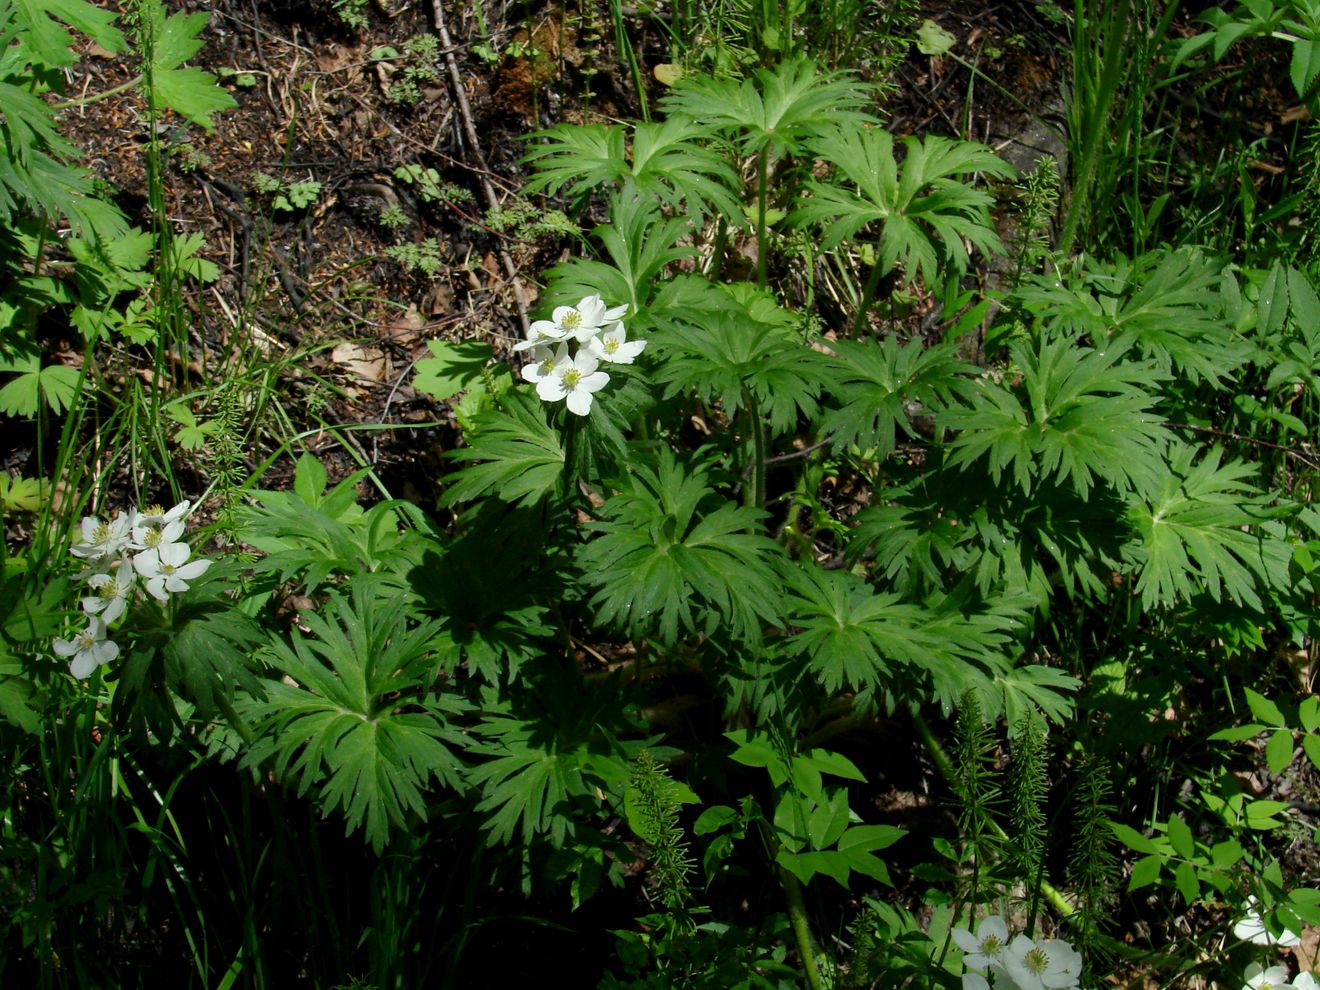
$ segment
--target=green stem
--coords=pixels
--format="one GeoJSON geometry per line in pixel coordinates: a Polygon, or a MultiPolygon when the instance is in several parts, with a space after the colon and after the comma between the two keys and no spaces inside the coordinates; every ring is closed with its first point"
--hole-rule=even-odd
{"type": "Polygon", "coordinates": [[[253,732],[234,707],[227,693],[222,690],[215,693],[218,707],[232,726],[239,734],[245,744],[250,746],[254,740],[253,732]]]}
{"type": "Polygon", "coordinates": [[[757,174],[758,196],[757,241],[758,248],[757,269],[757,283],[759,288],[765,288],[768,281],[768,235],[766,224],[768,189],[768,166],[769,142],[758,153],[757,174]]]}
{"type": "Polygon", "coordinates": [[[801,884],[795,876],[781,866],[778,870],[781,883],[785,893],[791,925],[803,963],[804,970],[810,990],[825,990],[817,962],[814,942],[811,933],[801,884]]]}
{"type": "Polygon", "coordinates": [[[869,273],[864,289],[863,295],[856,314],[852,331],[855,338],[860,338],[865,325],[866,317],[874,300],[874,296],[882,274],[881,269],[880,247],[878,242],[875,247],[876,257],[869,273]]]}
{"type": "Polygon", "coordinates": [[[748,426],[752,441],[751,470],[750,482],[745,493],[746,504],[759,509],[765,502],[765,450],[766,440],[758,400],[750,389],[744,388],[743,395],[749,421],[748,426]]]}
{"type": "MultiPolygon", "coordinates": [[[[1103,43],[1104,57],[1099,87],[1094,94],[1094,101],[1083,121],[1085,138],[1067,215],[1062,226],[1057,250],[1060,257],[1068,258],[1083,211],[1087,206],[1090,185],[1093,181],[1102,140],[1107,136],[1110,109],[1124,65],[1124,42],[1128,27],[1130,0],[1120,0],[1109,19],[1103,43]]],[[[1074,44],[1074,76],[1073,99],[1078,99],[1082,89],[1077,80],[1078,45],[1074,44]]],[[[1081,34],[1085,15],[1078,0],[1073,31],[1081,34]]]]}
{"type": "MultiPolygon", "coordinates": [[[[949,784],[955,784],[957,777],[955,768],[928,724],[919,712],[913,710],[910,714],[918,736],[926,747],[933,763],[949,784]]],[[[1044,878],[1042,869],[1039,885],[1041,891],[1061,915],[1069,917],[1075,913],[1075,907],[1065,898],[1063,894],[1044,878]]],[[[991,820],[987,824],[999,839],[1007,840],[1007,835],[998,823],[991,820]]]]}
{"type": "Polygon", "coordinates": [[[50,104],[50,110],[60,110],[86,106],[114,96],[137,87],[143,82],[143,75],[138,75],[123,83],[91,96],[67,100],[50,104]]]}

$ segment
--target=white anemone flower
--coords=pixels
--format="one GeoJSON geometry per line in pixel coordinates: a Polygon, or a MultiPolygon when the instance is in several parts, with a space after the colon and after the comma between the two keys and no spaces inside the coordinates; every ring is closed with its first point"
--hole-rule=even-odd
{"type": "Polygon", "coordinates": [[[619,320],[627,311],[627,305],[610,308],[606,307],[599,295],[594,294],[583,298],[576,306],[560,306],[553,310],[551,319],[534,321],[529,327],[528,339],[513,346],[514,351],[528,350],[538,345],[566,340],[572,338],[583,344],[596,335],[603,326],[619,320]]]}
{"type": "Polygon", "coordinates": [[[98,615],[107,625],[112,623],[123,614],[131,597],[136,577],[133,569],[126,558],[122,558],[112,573],[108,571],[94,574],[88,578],[88,583],[97,594],[82,598],[81,603],[84,612],[90,615],[98,615]]]}
{"type": "Polygon", "coordinates": [[[1009,944],[1009,929],[1003,918],[995,915],[988,915],[981,920],[974,935],[969,929],[959,927],[952,930],[951,934],[954,941],[964,953],[964,965],[970,970],[985,971],[989,966],[1002,962],[1003,955],[1009,944]]]}
{"type": "Polygon", "coordinates": [[[1298,974],[1293,980],[1292,985],[1296,990],[1320,990],[1320,984],[1311,972],[1303,971],[1298,974]]]}
{"type": "Polygon", "coordinates": [[[1061,940],[1033,940],[1025,935],[1018,935],[1010,945],[1003,958],[1003,966],[1010,979],[1022,990],[1063,990],[1077,986],[1080,980],[1082,964],[1081,956],[1066,942],[1061,940]]]}
{"type": "Polygon", "coordinates": [[[597,370],[598,360],[584,350],[577,353],[571,361],[555,368],[553,373],[537,382],[536,389],[541,399],[551,402],[566,399],[567,408],[575,414],[584,416],[589,414],[593,399],[593,393],[604,387],[609,381],[609,374],[597,370]]]}
{"type": "Polygon", "coordinates": [[[133,559],[133,567],[145,579],[147,592],[159,600],[165,601],[170,593],[178,593],[188,590],[187,582],[201,576],[213,562],[205,559],[188,562],[190,549],[186,544],[172,543],[143,551],[133,559]]]}
{"type": "Polygon", "coordinates": [[[158,504],[152,504],[133,514],[133,526],[148,526],[163,527],[171,523],[184,520],[188,515],[192,504],[190,500],[185,500],[166,510],[158,504]]]}
{"type": "Polygon", "coordinates": [[[1288,983],[1288,972],[1286,968],[1278,965],[1265,968],[1258,963],[1252,963],[1246,970],[1244,975],[1246,982],[1242,990],[1295,990],[1295,985],[1288,983]]]}
{"type": "Polygon", "coordinates": [[[119,646],[106,638],[106,623],[100,616],[90,616],[86,627],[72,639],[53,639],[52,648],[57,655],[72,658],[69,667],[71,674],[80,680],[88,677],[100,665],[107,664],[118,656],[119,646]]]}
{"type": "Polygon", "coordinates": [[[134,550],[146,550],[178,542],[184,532],[185,524],[182,520],[177,519],[161,525],[150,523],[143,523],[139,520],[135,520],[131,530],[130,548],[134,550]]]}
{"type": "Polygon", "coordinates": [[[76,557],[95,561],[118,557],[128,544],[130,537],[130,517],[119,512],[112,520],[104,521],[95,516],[84,517],[81,523],[82,543],[74,544],[70,549],[70,553],[76,557]]]}
{"type": "Polygon", "coordinates": [[[631,364],[646,346],[646,341],[640,339],[631,341],[627,340],[622,322],[616,322],[600,336],[592,337],[587,343],[587,348],[593,356],[602,361],[619,364],[631,364]]]}
{"type": "Polygon", "coordinates": [[[553,352],[548,346],[538,345],[532,349],[531,362],[523,366],[520,372],[522,378],[531,384],[535,384],[552,375],[558,370],[571,363],[566,343],[562,343],[553,352]]]}
{"type": "Polygon", "coordinates": [[[1259,910],[1259,902],[1253,894],[1248,898],[1246,915],[1235,924],[1233,931],[1235,937],[1261,946],[1276,945],[1284,947],[1294,947],[1300,945],[1301,939],[1297,934],[1286,928],[1277,936],[1268,930],[1259,910]]]}

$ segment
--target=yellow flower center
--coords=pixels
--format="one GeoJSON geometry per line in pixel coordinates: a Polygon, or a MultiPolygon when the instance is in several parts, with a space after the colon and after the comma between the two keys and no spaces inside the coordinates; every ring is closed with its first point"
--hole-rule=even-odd
{"type": "Polygon", "coordinates": [[[1024,962],[1027,968],[1033,973],[1038,974],[1045,972],[1048,967],[1049,961],[1049,956],[1045,951],[1039,948],[1034,948],[1025,953],[1024,962]]]}
{"type": "Polygon", "coordinates": [[[92,542],[96,544],[100,544],[108,541],[111,535],[110,526],[103,522],[98,524],[94,532],[92,542]]]}
{"type": "Polygon", "coordinates": [[[621,343],[619,339],[615,338],[606,338],[603,343],[603,349],[608,354],[614,354],[618,349],[621,343]]]}
{"type": "Polygon", "coordinates": [[[582,380],[582,376],[581,372],[574,368],[566,371],[563,376],[563,384],[566,389],[571,390],[576,389],[582,380]]]}
{"type": "Polygon", "coordinates": [[[161,544],[163,536],[162,528],[153,526],[147,529],[144,539],[145,546],[150,547],[156,547],[161,544]]]}
{"type": "Polygon", "coordinates": [[[982,953],[988,956],[992,956],[997,954],[1001,951],[1003,944],[997,935],[988,935],[982,940],[980,948],[982,953]]]}
{"type": "Polygon", "coordinates": [[[583,323],[583,315],[576,309],[570,309],[568,313],[564,316],[561,322],[561,326],[567,330],[577,329],[583,323]]]}
{"type": "Polygon", "coordinates": [[[176,567],[172,565],[162,562],[160,568],[161,575],[169,576],[173,576],[176,571],[176,567]]]}
{"type": "Polygon", "coordinates": [[[164,509],[160,504],[152,503],[143,510],[142,514],[149,517],[163,516],[166,513],[164,509]]]}

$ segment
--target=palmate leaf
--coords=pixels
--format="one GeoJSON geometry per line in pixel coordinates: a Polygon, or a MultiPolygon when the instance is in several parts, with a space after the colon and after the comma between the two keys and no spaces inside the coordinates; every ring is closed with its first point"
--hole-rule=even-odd
{"type": "Polygon", "coordinates": [[[264,657],[281,675],[268,683],[265,698],[246,698],[238,709],[251,723],[256,737],[244,757],[244,764],[296,782],[300,795],[314,788],[325,811],[342,811],[349,832],[362,828],[376,852],[383,851],[392,831],[427,815],[426,789],[435,781],[454,789],[464,788],[463,767],[451,747],[462,749],[466,739],[448,720],[470,708],[460,697],[436,694],[430,687],[446,658],[435,656],[437,624],[410,625],[404,600],[378,579],[363,575],[351,580],[348,595],[333,594],[320,613],[306,612],[301,617],[311,632],[306,637],[294,629],[290,643],[273,639],[264,657]]]}
{"type": "Polygon", "coordinates": [[[516,391],[507,398],[505,410],[492,409],[479,413],[474,420],[474,427],[467,437],[469,446],[453,452],[448,456],[469,464],[452,475],[441,501],[444,506],[494,493],[506,501],[532,505],[553,491],[564,471],[565,454],[559,435],[546,420],[544,405],[530,395],[516,391]]]}
{"type": "Polygon", "coordinates": [[[740,304],[728,310],[704,313],[688,312],[677,318],[654,317],[657,327],[650,339],[653,350],[661,359],[654,377],[666,386],[665,400],[692,389],[703,401],[718,400],[730,417],[746,406],[750,395],[776,435],[791,431],[802,417],[813,418],[817,408],[817,398],[828,379],[827,365],[822,356],[803,346],[800,336],[781,322],[761,322],[740,304]]]}
{"type": "Polygon", "coordinates": [[[534,163],[536,172],[524,186],[524,193],[564,191],[579,205],[605,185],[620,186],[629,179],[644,197],[653,198],[692,217],[699,224],[704,220],[708,204],[731,219],[741,216],[739,202],[730,190],[737,186],[738,176],[724,157],[701,142],[708,132],[683,117],[673,117],[661,123],[640,123],[635,126],[630,154],[624,128],[618,125],[587,125],[561,124],[529,136],[529,140],[544,142],[533,145],[522,160],[534,163]]]}
{"type": "Polygon", "coordinates": [[[917,403],[925,415],[937,414],[947,408],[954,395],[968,388],[967,379],[974,369],[957,357],[957,344],[949,343],[928,347],[917,337],[902,345],[892,334],[880,340],[839,341],[831,344],[834,354],[829,394],[838,406],[825,412],[819,431],[830,436],[836,448],[852,445],[875,451],[874,457],[881,460],[894,449],[899,429],[905,436],[915,437],[908,410],[909,404],[917,403]]]}
{"type": "Polygon", "coordinates": [[[587,525],[598,533],[577,556],[587,584],[598,588],[591,601],[600,626],[616,624],[633,637],[655,635],[668,645],[676,643],[681,633],[710,633],[722,625],[735,637],[752,643],[760,639],[762,624],[776,624],[779,618],[778,580],[771,563],[783,554],[777,543],[755,533],[765,513],[723,500],[709,488],[707,474],[701,467],[689,474],[668,450],[663,450],[653,468],[637,452],[617,494],[609,498],[600,512],[601,520],[587,525]]]}
{"type": "Polygon", "coordinates": [[[237,104],[227,91],[220,87],[215,76],[198,68],[181,68],[182,64],[196,54],[205,43],[197,37],[206,26],[209,15],[200,12],[189,14],[177,13],[167,16],[164,6],[157,0],[145,0],[141,5],[139,36],[141,43],[150,60],[144,74],[149,81],[154,105],[171,109],[190,121],[208,130],[213,129],[212,114],[234,108],[237,104]]]}
{"type": "MultiPolygon", "coordinates": [[[[856,692],[862,705],[873,705],[882,697],[913,697],[912,688],[898,685],[915,681],[918,693],[928,693],[948,711],[968,687],[977,682],[993,697],[995,679],[1008,677],[1016,650],[1014,638],[1022,623],[1021,603],[1003,597],[981,602],[962,589],[950,595],[938,595],[922,604],[902,600],[898,595],[874,592],[863,579],[847,571],[831,571],[810,564],[785,569],[790,626],[795,630],[778,649],[807,656],[812,672],[827,692],[846,689],[856,692]]],[[[1004,701],[1000,691],[999,702],[989,707],[997,711],[1004,701]]]]}
{"type": "Polygon", "coordinates": [[[1156,368],[1167,374],[1176,368],[1188,374],[1194,383],[1204,381],[1220,389],[1252,355],[1252,347],[1229,322],[1220,288],[1224,283],[1223,263],[1206,257],[1193,249],[1151,252],[1131,262],[1122,258],[1111,264],[1087,258],[1078,259],[1076,270],[1063,278],[1031,276],[1014,293],[1027,309],[1054,327],[1076,336],[1085,336],[1097,349],[1130,349],[1150,359],[1156,368]]]}
{"type": "Polygon", "coordinates": [[[966,180],[978,172],[1003,178],[1013,176],[1013,169],[984,145],[932,136],[905,139],[905,157],[900,167],[895,157],[893,136],[878,127],[864,129],[846,125],[827,128],[809,143],[817,157],[835,164],[845,184],[830,184],[813,180],[806,184],[808,195],[789,218],[792,225],[826,224],[820,246],[827,251],[854,237],[869,224],[879,224],[879,263],[885,273],[899,267],[909,281],[918,277],[928,286],[938,279],[941,260],[964,272],[968,262],[965,240],[986,254],[1003,250],[988,215],[990,194],[972,187],[966,180]]]}
{"type": "Polygon", "coordinates": [[[1121,491],[1149,489],[1163,473],[1162,453],[1167,434],[1152,410],[1157,398],[1148,390],[1163,377],[1145,362],[1123,360],[1120,350],[1096,351],[1061,339],[1041,344],[1034,352],[1018,341],[1009,348],[1013,365],[1021,372],[1021,386],[1011,389],[988,379],[980,380],[977,394],[964,397],[965,403],[949,408],[940,418],[941,426],[959,431],[951,446],[950,467],[961,467],[985,457],[989,473],[996,483],[1004,472],[1027,494],[1039,478],[1053,478],[1060,484],[1069,484],[1085,499],[1094,484],[1104,481],[1121,491]]]}
{"type": "Polygon", "coordinates": [[[1197,450],[1187,445],[1172,446],[1166,479],[1149,497],[1132,499],[1129,518],[1139,537],[1125,548],[1125,555],[1139,575],[1136,587],[1144,607],[1169,606],[1205,591],[1216,601],[1226,598],[1259,609],[1263,608],[1263,589],[1286,587],[1290,547],[1265,525],[1270,513],[1264,508],[1268,499],[1246,480],[1256,473],[1252,466],[1236,461],[1221,464],[1222,452],[1215,447],[1196,460],[1197,450]]]}
{"type": "Polygon", "coordinates": [[[683,77],[661,104],[667,114],[684,118],[715,131],[725,133],[738,142],[744,154],[754,154],[772,143],[795,151],[802,148],[804,139],[831,121],[844,119],[860,122],[870,119],[858,109],[867,103],[869,87],[846,74],[823,71],[809,59],[788,60],[772,69],[758,69],[752,77],[740,81],[693,74],[683,77]]]}
{"type": "Polygon", "coordinates": [[[611,196],[610,223],[596,228],[592,233],[603,244],[610,263],[578,258],[551,268],[546,274],[550,284],[545,296],[549,305],[575,305],[585,296],[598,293],[608,305],[629,304],[629,330],[645,329],[648,304],[661,281],[660,277],[667,265],[695,255],[694,248],[678,246],[678,241],[689,228],[689,222],[681,218],[664,218],[655,199],[642,196],[633,185],[627,184],[621,193],[611,196]]]}
{"type": "MultiPolygon", "coordinates": [[[[111,52],[123,52],[127,47],[122,33],[114,25],[115,13],[82,0],[13,0],[17,22],[22,31],[21,42],[27,56],[48,66],[56,67],[72,65],[77,59],[72,35],[59,22],[66,24],[94,39],[101,47],[111,52]]],[[[7,1],[0,5],[0,11],[9,6],[7,1]]]]}
{"type": "Polygon", "coordinates": [[[524,846],[529,845],[538,834],[549,834],[554,846],[562,846],[572,828],[573,818],[567,813],[569,806],[591,795],[583,773],[588,753],[580,746],[563,749],[545,741],[536,730],[509,718],[486,722],[482,729],[499,738],[496,744],[475,750],[494,758],[474,767],[469,773],[470,782],[483,790],[483,797],[476,810],[489,813],[488,826],[490,843],[508,843],[517,831],[524,846]]]}

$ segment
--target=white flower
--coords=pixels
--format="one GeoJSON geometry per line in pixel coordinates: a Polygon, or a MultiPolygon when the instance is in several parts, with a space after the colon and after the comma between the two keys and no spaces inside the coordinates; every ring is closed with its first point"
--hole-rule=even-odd
{"type": "Polygon", "coordinates": [[[131,549],[142,550],[177,542],[184,531],[184,520],[187,516],[191,505],[191,501],[185,500],[167,511],[158,505],[151,505],[140,511],[134,511],[131,515],[131,549]]]}
{"type": "Polygon", "coordinates": [[[1258,963],[1252,963],[1244,973],[1246,982],[1242,990],[1295,990],[1294,985],[1288,983],[1288,970],[1282,966],[1273,966],[1266,970],[1258,963]]]}
{"type": "Polygon", "coordinates": [[[173,543],[143,551],[133,559],[133,566],[146,581],[146,590],[154,597],[164,602],[171,592],[177,593],[188,590],[187,581],[197,578],[207,570],[212,562],[204,559],[187,562],[191,550],[186,544],[173,543]]]}
{"type": "Polygon", "coordinates": [[[192,504],[190,500],[185,500],[168,510],[164,510],[161,506],[155,504],[149,505],[142,510],[133,512],[133,526],[148,526],[163,527],[171,523],[186,519],[192,504]]]}
{"type": "Polygon", "coordinates": [[[84,517],[81,523],[82,543],[73,545],[70,549],[70,553],[79,558],[93,560],[111,559],[117,557],[129,542],[130,518],[123,514],[116,514],[115,518],[104,522],[95,516],[84,517]]]}
{"type": "Polygon", "coordinates": [[[1007,925],[1000,916],[988,915],[980,921],[974,936],[969,929],[959,927],[952,930],[951,934],[954,941],[965,954],[964,964],[968,969],[983,971],[993,964],[1001,962],[1003,954],[1009,943],[1009,933],[1007,925]]]}
{"type": "Polygon", "coordinates": [[[107,624],[113,623],[125,610],[135,582],[135,574],[127,559],[122,557],[114,571],[110,571],[93,574],[88,579],[88,583],[98,594],[81,599],[82,609],[89,615],[99,615],[103,622],[107,624]]]}
{"type": "Polygon", "coordinates": [[[585,351],[579,351],[571,361],[555,368],[553,373],[537,382],[536,389],[539,396],[546,401],[557,401],[564,398],[570,411],[578,415],[588,415],[593,401],[593,393],[604,387],[609,382],[609,375],[597,370],[598,360],[585,351]]]}
{"type": "Polygon", "coordinates": [[[527,382],[535,384],[571,363],[566,343],[562,343],[553,351],[546,345],[537,345],[532,350],[532,361],[521,369],[521,377],[527,382]]]}
{"type": "Polygon", "coordinates": [[[1303,971],[1298,974],[1293,980],[1292,985],[1296,990],[1320,990],[1320,984],[1311,972],[1303,971]]]}
{"type": "Polygon", "coordinates": [[[1069,944],[1061,940],[1034,941],[1025,935],[1018,935],[1010,945],[1003,958],[1003,965],[1008,975],[1021,990],[1061,990],[1077,986],[1080,980],[1082,960],[1069,944]]]}
{"type": "Polygon", "coordinates": [[[1285,947],[1293,947],[1299,945],[1301,940],[1297,934],[1285,928],[1277,937],[1268,930],[1260,913],[1257,898],[1253,895],[1248,898],[1246,915],[1235,925],[1233,930],[1235,937],[1259,945],[1279,945],[1285,947]]]}
{"type": "Polygon", "coordinates": [[[631,364],[646,346],[646,340],[627,341],[622,322],[617,322],[600,336],[592,337],[587,343],[588,351],[599,360],[619,364],[631,364]]]}
{"type": "Polygon", "coordinates": [[[627,311],[627,305],[607,309],[598,294],[585,297],[575,307],[561,306],[555,309],[550,320],[540,320],[533,322],[529,328],[527,340],[514,345],[514,351],[526,350],[549,341],[561,341],[572,337],[582,344],[595,336],[604,325],[619,320],[627,311]]]}
{"type": "Polygon", "coordinates": [[[119,647],[112,641],[106,639],[106,622],[98,616],[90,616],[86,628],[70,640],[55,638],[52,644],[54,652],[59,656],[72,657],[69,667],[71,674],[79,679],[86,679],[97,666],[107,664],[119,654],[119,647]]]}

